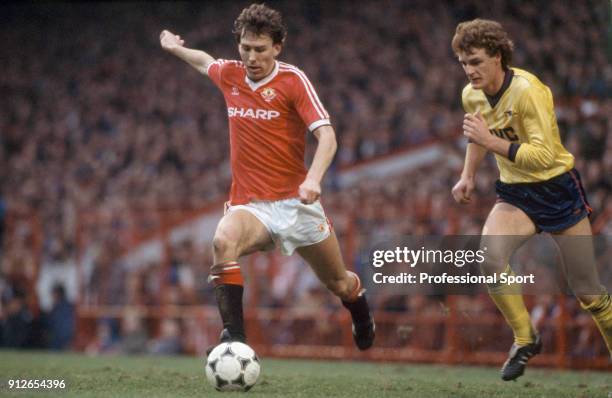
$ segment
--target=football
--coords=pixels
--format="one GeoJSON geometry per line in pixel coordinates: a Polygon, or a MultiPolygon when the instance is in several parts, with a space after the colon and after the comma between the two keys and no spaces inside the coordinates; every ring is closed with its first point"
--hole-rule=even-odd
{"type": "Polygon", "coordinates": [[[220,344],[213,349],[206,360],[205,370],[206,376],[211,385],[220,391],[247,391],[255,385],[258,379],[260,372],[260,365],[259,360],[253,349],[244,343],[236,342],[228,342],[220,344]]]}

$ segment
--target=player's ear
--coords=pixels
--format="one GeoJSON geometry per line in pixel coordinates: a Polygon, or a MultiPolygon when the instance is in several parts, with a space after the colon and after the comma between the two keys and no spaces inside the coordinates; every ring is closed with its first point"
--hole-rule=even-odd
{"type": "Polygon", "coordinates": [[[501,58],[502,60],[501,52],[499,52],[495,55],[496,63],[499,65],[501,65],[501,58]]]}
{"type": "Polygon", "coordinates": [[[281,53],[282,49],[282,44],[278,43],[274,44],[273,45],[273,51],[274,57],[276,57],[281,53]]]}

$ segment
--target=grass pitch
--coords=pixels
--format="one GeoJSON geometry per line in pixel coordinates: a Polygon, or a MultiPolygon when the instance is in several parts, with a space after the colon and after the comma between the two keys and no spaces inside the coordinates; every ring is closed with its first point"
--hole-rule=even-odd
{"type": "Polygon", "coordinates": [[[612,398],[612,373],[594,372],[573,372],[532,368],[516,382],[504,382],[499,379],[498,369],[473,367],[392,364],[262,359],[262,373],[259,383],[249,393],[219,393],[209,386],[204,376],[202,359],[190,357],[91,357],[75,354],[60,354],[37,352],[0,351],[0,396],[24,397],[29,396],[112,397],[228,397],[235,396],[258,397],[432,397],[458,398],[463,397],[561,397],[612,398]],[[66,390],[8,390],[7,379],[65,379],[66,390]]]}

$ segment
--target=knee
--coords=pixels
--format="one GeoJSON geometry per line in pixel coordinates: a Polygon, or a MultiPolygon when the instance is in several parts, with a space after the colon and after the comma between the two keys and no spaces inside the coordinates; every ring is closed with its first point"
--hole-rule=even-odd
{"type": "Polygon", "coordinates": [[[232,239],[230,235],[224,231],[222,230],[216,232],[213,241],[213,249],[216,262],[220,261],[224,261],[230,259],[234,260],[238,258],[238,248],[236,239],[232,239]]]}
{"type": "Polygon", "coordinates": [[[485,260],[480,264],[481,272],[485,275],[490,275],[502,273],[505,270],[508,263],[508,257],[499,254],[494,252],[490,252],[485,254],[485,260]]]}

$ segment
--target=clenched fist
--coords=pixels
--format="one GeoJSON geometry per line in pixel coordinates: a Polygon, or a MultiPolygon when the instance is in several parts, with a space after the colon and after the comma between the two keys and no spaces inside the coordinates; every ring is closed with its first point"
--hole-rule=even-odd
{"type": "Polygon", "coordinates": [[[185,41],[181,39],[180,35],[176,35],[171,32],[167,30],[163,30],[160,35],[160,43],[162,48],[167,51],[171,51],[179,47],[182,47],[185,41]]]}
{"type": "Polygon", "coordinates": [[[452,189],[452,193],[453,197],[457,203],[463,204],[467,204],[471,202],[471,196],[473,191],[475,187],[474,180],[469,178],[462,178],[455,185],[452,189]]]}
{"type": "Polygon", "coordinates": [[[307,204],[311,204],[318,200],[321,194],[321,188],[319,183],[315,180],[310,178],[306,178],[304,182],[299,186],[299,198],[302,203],[307,204]]]}

